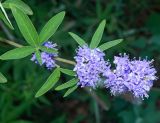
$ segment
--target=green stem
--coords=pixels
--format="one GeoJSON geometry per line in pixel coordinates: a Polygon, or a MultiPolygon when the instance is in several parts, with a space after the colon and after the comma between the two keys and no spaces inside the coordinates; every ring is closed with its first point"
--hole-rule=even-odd
{"type": "Polygon", "coordinates": [[[21,45],[12,41],[5,39],[0,37],[0,42],[6,43],[11,45],[15,47],[22,47],[24,45],[21,45]]]}
{"type": "MultiPolygon", "coordinates": [[[[0,42],[6,43],[15,47],[19,47],[17,48],[22,47],[24,46],[22,45],[21,45],[12,41],[5,39],[4,39],[0,37],[0,42]]],[[[56,59],[55,57],[55,60],[65,63],[73,65],[77,64],[73,61],[69,60],[57,57],[56,59]]]]}

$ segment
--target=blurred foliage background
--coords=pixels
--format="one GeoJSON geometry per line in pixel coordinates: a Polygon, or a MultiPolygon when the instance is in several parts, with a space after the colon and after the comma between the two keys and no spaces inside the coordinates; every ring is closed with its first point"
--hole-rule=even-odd
{"type": "MultiPolygon", "coordinates": [[[[150,93],[150,97],[142,102],[138,101],[132,101],[127,97],[112,97],[108,90],[103,89],[101,90],[96,90],[97,95],[105,102],[109,109],[107,111],[101,108],[91,96],[82,89],[79,89],[68,97],[62,98],[63,92],[50,91],[44,96],[37,99],[33,97],[37,91],[45,81],[48,76],[49,76],[50,72],[44,68],[40,67],[29,60],[30,56],[22,60],[4,61],[0,61],[0,70],[8,79],[8,84],[0,84],[0,123],[160,123],[160,93],[159,80],[153,85],[155,86],[150,93]]],[[[154,63],[159,75],[160,70],[159,66],[160,60],[160,0],[23,0],[32,8],[34,15],[30,17],[38,30],[39,31],[43,26],[52,16],[64,9],[67,13],[63,23],[57,33],[53,36],[51,40],[57,43],[60,51],[59,55],[64,58],[73,60],[75,54],[75,50],[78,46],[76,42],[69,36],[67,32],[72,31],[84,38],[89,42],[94,31],[99,22],[103,19],[107,19],[107,24],[103,38],[103,43],[118,38],[124,38],[126,41],[115,47],[106,51],[106,59],[110,59],[112,61],[114,55],[125,52],[129,54],[132,57],[138,57],[140,56],[144,58],[148,55],[148,59],[155,59],[154,63]]],[[[0,37],[13,40],[21,44],[25,44],[24,40],[18,29],[14,19],[10,11],[7,11],[16,31],[9,30],[1,21],[0,24],[0,37]]],[[[0,55],[13,47],[0,42],[0,55]]],[[[65,82],[70,79],[68,76],[62,75],[60,82],[65,82]]],[[[72,69],[73,67],[66,64],[60,64],[64,67],[68,67],[72,69]]]]}

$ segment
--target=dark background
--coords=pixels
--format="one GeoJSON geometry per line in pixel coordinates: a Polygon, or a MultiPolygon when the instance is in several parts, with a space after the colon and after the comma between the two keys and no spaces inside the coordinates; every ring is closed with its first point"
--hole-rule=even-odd
{"type": "MultiPolygon", "coordinates": [[[[31,56],[24,59],[9,61],[0,61],[0,71],[8,78],[8,84],[0,84],[0,123],[160,123],[160,97],[159,80],[155,83],[153,88],[150,93],[150,97],[141,102],[136,100],[132,101],[127,96],[123,97],[114,97],[110,95],[109,91],[105,89],[97,90],[95,92],[105,103],[109,107],[108,111],[103,110],[87,92],[80,88],[75,92],[66,98],[63,98],[64,91],[61,92],[51,91],[39,98],[34,98],[35,94],[45,81],[51,72],[46,69],[35,64],[29,60],[31,56]]],[[[130,57],[141,57],[155,60],[154,64],[157,70],[160,71],[160,18],[160,0],[24,0],[32,9],[35,15],[30,16],[37,30],[40,31],[44,24],[54,15],[63,10],[67,12],[64,20],[58,31],[51,39],[52,41],[57,43],[60,52],[58,56],[72,60],[75,54],[75,50],[78,46],[76,42],[69,36],[67,32],[72,31],[84,38],[89,43],[94,32],[98,24],[102,19],[106,19],[107,23],[101,44],[114,39],[123,38],[124,42],[117,46],[106,51],[106,59],[113,60],[114,55],[125,52],[130,55],[130,57]]],[[[10,10],[7,11],[15,29],[14,31],[10,30],[1,23],[0,28],[0,37],[8,39],[7,32],[2,29],[6,28],[9,32],[9,35],[15,38],[16,43],[26,44],[18,29],[10,10]]],[[[0,42],[0,55],[8,50],[13,49],[13,47],[0,42]]],[[[62,74],[60,82],[65,82],[71,78],[62,74]]],[[[73,66],[65,64],[60,64],[64,67],[73,69],[73,66]]],[[[157,75],[159,77],[159,71],[157,75]]]]}

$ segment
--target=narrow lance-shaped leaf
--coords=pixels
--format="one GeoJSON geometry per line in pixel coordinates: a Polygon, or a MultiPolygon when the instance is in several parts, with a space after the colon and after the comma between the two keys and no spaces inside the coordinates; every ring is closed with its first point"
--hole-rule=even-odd
{"type": "Polygon", "coordinates": [[[0,2],[0,8],[2,11],[5,17],[9,24],[12,30],[13,29],[14,29],[11,22],[10,23],[10,19],[9,19],[7,14],[5,10],[2,5],[1,0],[0,2]]]}
{"type": "Polygon", "coordinates": [[[67,91],[64,95],[63,97],[66,97],[76,90],[78,87],[77,85],[73,87],[67,90],[67,91]]]}
{"type": "Polygon", "coordinates": [[[1,72],[0,73],[0,83],[6,83],[7,81],[7,80],[1,72]]]}
{"type": "Polygon", "coordinates": [[[11,9],[14,17],[21,32],[25,39],[30,45],[35,46],[39,44],[39,39],[38,34],[34,26],[28,16],[25,14],[18,8],[12,5],[11,4],[11,9]]]}
{"type": "Polygon", "coordinates": [[[118,39],[116,40],[110,41],[103,44],[99,47],[98,48],[102,51],[104,51],[114,46],[115,46],[123,41],[123,39],[118,39]]]}
{"type": "Polygon", "coordinates": [[[21,0],[6,0],[2,5],[6,8],[10,8],[10,4],[12,6],[14,6],[18,8],[23,12],[26,14],[31,15],[33,15],[33,12],[29,6],[21,0]]]}
{"type": "Polygon", "coordinates": [[[61,90],[74,86],[78,81],[79,80],[74,78],[69,81],[55,88],[55,90],[59,91],[60,90],[61,90]]]}
{"type": "Polygon", "coordinates": [[[75,76],[76,75],[75,71],[67,69],[61,68],[60,67],[60,71],[65,74],[72,76],[75,76]]]}
{"type": "Polygon", "coordinates": [[[49,48],[44,46],[40,46],[40,50],[41,50],[48,53],[58,53],[58,50],[56,49],[49,48]]]}
{"type": "Polygon", "coordinates": [[[36,50],[35,54],[38,62],[41,66],[42,64],[41,54],[39,50],[36,50]]]}
{"type": "Polygon", "coordinates": [[[1,54],[0,59],[4,60],[19,59],[23,58],[33,53],[35,50],[32,46],[23,46],[25,47],[17,48],[16,48],[12,50],[8,51],[2,55],[1,54]]]}
{"type": "Polygon", "coordinates": [[[81,46],[86,45],[86,42],[81,38],[77,35],[71,32],[69,32],[69,33],[74,40],[81,46]]]}
{"type": "Polygon", "coordinates": [[[0,19],[2,19],[5,24],[11,29],[13,30],[14,29],[12,25],[10,25],[10,24],[0,9],[0,19]]]}
{"type": "Polygon", "coordinates": [[[52,74],[51,74],[47,80],[39,90],[36,94],[35,97],[38,97],[44,94],[48,91],[56,84],[60,77],[60,72],[59,68],[56,68],[52,74]]]}
{"type": "Polygon", "coordinates": [[[93,36],[91,41],[90,48],[92,48],[92,49],[97,47],[99,44],[102,38],[104,30],[106,23],[106,22],[107,21],[103,20],[98,27],[93,36]]]}
{"type": "Polygon", "coordinates": [[[41,30],[39,37],[40,35],[40,40],[41,44],[48,40],[51,36],[55,33],[59,26],[62,22],[65,15],[65,12],[63,11],[59,13],[52,17],[43,28],[42,31],[41,30]]]}

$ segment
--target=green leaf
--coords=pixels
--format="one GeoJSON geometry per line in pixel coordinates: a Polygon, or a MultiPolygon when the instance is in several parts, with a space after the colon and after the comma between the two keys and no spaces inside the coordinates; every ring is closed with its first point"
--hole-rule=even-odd
{"type": "Polygon", "coordinates": [[[25,39],[30,45],[35,46],[39,44],[39,38],[36,30],[34,26],[28,16],[23,13],[20,9],[16,7],[11,5],[11,9],[14,17],[21,32],[25,39]]]}
{"type": "Polygon", "coordinates": [[[10,6],[14,6],[18,8],[24,13],[29,15],[33,15],[33,11],[31,9],[27,4],[20,0],[6,0],[3,4],[4,7],[6,8],[10,8],[10,6]]]}
{"type": "Polygon", "coordinates": [[[44,46],[40,46],[40,49],[45,52],[50,53],[58,53],[58,50],[56,49],[49,48],[44,46]]]}
{"type": "Polygon", "coordinates": [[[102,51],[104,51],[122,42],[124,40],[122,39],[118,39],[116,40],[110,41],[103,44],[99,47],[98,48],[102,51]]]}
{"type": "Polygon", "coordinates": [[[35,50],[32,46],[23,46],[25,47],[17,48],[16,48],[12,50],[8,51],[2,55],[1,54],[0,59],[4,60],[19,59],[23,58],[33,53],[35,50]]]}
{"type": "Polygon", "coordinates": [[[1,1],[0,4],[0,9],[1,9],[3,13],[5,18],[7,18],[4,20],[7,20],[12,30],[13,29],[14,29],[11,22],[10,23],[10,19],[9,19],[7,14],[4,8],[3,7],[1,1]]]}
{"type": "Polygon", "coordinates": [[[40,65],[42,65],[42,63],[41,54],[39,50],[35,50],[37,51],[35,52],[37,60],[40,65]]]}
{"type": "Polygon", "coordinates": [[[40,35],[40,42],[43,43],[46,41],[55,33],[59,26],[62,22],[65,15],[65,12],[63,11],[59,13],[52,17],[43,28],[41,31],[39,37],[40,35]]]}
{"type": "Polygon", "coordinates": [[[14,29],[12,25],[9,24],[11,23],[9,23],[4,15],[0,9],[0,19],[2,19],[5,24],[11,29],[13,30],[14,29]]]}
{"type": "Polygon", "coordinates": [[[0,73],[0,83],[6,83],[7,81],[7,80],[1,72],[0,73]]]}
{"type": "Polygon", "coordinates": [[[69,81],[61,85],[54,89],[58,91],[61,90],[74,86],[78,81],[79,80],[74,78],[69,81]]]}
{"type": "Polygon", "coordinates": [[[71,32],[69,32],[69,33],[74,40],[81,46],[86,45],[86,42],[81,38],[77,35],[71,32]]]}
{"type": "Polygon", "coordinates": [[[67,91],[64,95],[63,97],[67,97],[69,95],[79,87],[77,85],[73,87],[67,90],[67,91]]]}
{"type": "Polygon", "coordinates": [[[75,76],[77,74],[72,70],[61,68],[60,68],[60,71],[65,74],[72,76],[75,76]]]}
{"type": "Polygon", "coordinates": [[[104,19],[99,25],[93,36],[91,41],[90,48],[92,48],[92,49],[97,47],[99,44],[101,40],[104,30],[106,23],[106,22],[104,19]]]}
{"type": "Polygon", "coordinates": [[[48,91],[56,84],[60,77],[60,72],[59,68],[56,68],[52,74],[51,74],[47,80],[39,90],[36,94],[35,97],[38,97],[44,94],[48,91]]]}

